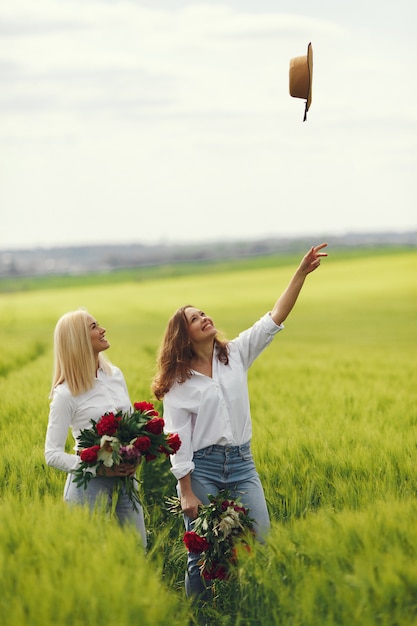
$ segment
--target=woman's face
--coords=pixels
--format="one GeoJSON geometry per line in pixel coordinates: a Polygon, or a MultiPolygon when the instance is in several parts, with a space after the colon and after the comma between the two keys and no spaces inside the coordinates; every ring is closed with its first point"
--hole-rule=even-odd
{"type": "Polygon", "coordinates": [[[189,339],[195,344],[204,342],[208,340],[213,340],[217,332],[212,319],[203,312],[193,307],[189,307],[185,309],[185,314],[188,324],[189,339]]]}
{"type": "Polygon", "coordinates": [[[98,323],[92,316],[88,316],[88,323],[90,331],[90,336],[94,354],[97,355],[101,352],[109,348],[110,346],[109,342],[105,339],[105,329],[101,327],[98,323]]]}

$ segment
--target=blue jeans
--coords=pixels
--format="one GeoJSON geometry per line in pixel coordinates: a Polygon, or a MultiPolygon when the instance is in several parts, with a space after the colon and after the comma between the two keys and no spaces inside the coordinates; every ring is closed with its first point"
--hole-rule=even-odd
{"type": "MultiPolygon", "coordinates": [[[[94,508],[98,499],[103,499],[107,510],[111,510],[117,478],[113,477],[94,477],[88,482],[86,490],[83,486],[78,487],[73,482],[73,476],[69,472],[64,489],[64,500],[69,503],[74,504],[88,504],[91,510],[94,508]]],[[[143,510],[141,506],[137,504],[138,511],[134,510],[132,503],[124,490],[120,489],[115,509],[117,517],[121,525],[128,523],[133,524],[136,528],[141,538],[141,543],[145,549],[147,541],[143,510]]]]}
{"type": "MultiPolygon", "coordinates": [[[[205,504],[209,503],[208,495],[216,495],[220,490],[224,489],[228,491],[231,498],[239,499],[243,506],[249,509],[249,514],[255,521],[255,529],[258,540],[262,540],[270,526],[270,522],[263,489],[253,459],[250,447],[250,442],[240,446],[227,446],[213,445],[195,452],[193,458],[195,468],[191,475],[191,483],[194,494],[205,504]]],[[[186,593],[188,597],[198,597],[202,599],[208,599],[209,595],[206,585],[200,574],[198,563],[201,558],[201,554],[188,553],[187,571],[185,581],[186,593]]],[[[193,524],[192,520],[186,516],[184,516],[186,530],[192,530],[193,524]]]]}

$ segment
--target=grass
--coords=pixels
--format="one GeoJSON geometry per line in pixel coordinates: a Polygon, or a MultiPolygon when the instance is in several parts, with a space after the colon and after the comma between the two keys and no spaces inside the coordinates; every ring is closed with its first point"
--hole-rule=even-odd
{"type": "MultiPolygon", "coordinates": [[[[283,331],[250,369],[250,382],[253,423],[253,449],[271,513],[272,527],[266,546],[258,546],[240,564],[240,585],[236,588],[218,585],[214,606],[205,610],[208,622],[219,625],[306,626],[409,626],[417,623],[416,513],[417,475],[415,464],[417,434],[416,371],[417,330],[415,320],[417,298],[416,255],[409,251],[331,257],[308,281],[283,331]]],[[[148,465],[142,477],[150,551],[144,556],[132,529],[121,529],[99,509],[93,516],[83,509],[69,509],[61,502],[65,474],[44,465],[43,451],[52,365],[53,328],[59,315],[83,305],[105,325],[111,345],[109,356],[124,371],[133,401],[149,398],[156,353],[166,321],[177,307],[188,302],[207,310],[230,339],[269,309],[295,269],[293,257],[275,267],[255,263],[224,270],[136,280],[85,281],[0,294],[0,395],[1,399],[0,512],[1,577],[0,622],[5,625],[99,624],[185,624],[194,614],[184,597],[182,584],[185,553],[181,540],[182,524],[167,513],[163,504],[166,496],[174,494],[175,484],[167,464],[148,465]]]]}
{"type": "Polygon", "coordinates": [[[114,520],[107,519],[100,511],[92,515],[84,508],[70,509],[51,495],[41,498],[34,496],[23,499],[7,496],[0,505],[0,538],[2,549],[0,580],[2,591],[0,599],[0,613],[3,625],[48,624],[87,626],[101,624],[112,626],[135,623],[151,626],[182,625],[186,618],[184,606],[171,590],[162,585],[157,570],[148,563],[133,528],[121,529],[114,520]]]}

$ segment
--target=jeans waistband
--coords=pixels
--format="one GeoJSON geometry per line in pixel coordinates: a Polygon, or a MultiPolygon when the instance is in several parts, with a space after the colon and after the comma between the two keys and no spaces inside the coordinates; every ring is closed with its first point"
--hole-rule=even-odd
{"type": "Polygon", "coordinates": [[[233,453],[236,452],[240,452],[241,450],[248,449],[250,446],[250,441],[247,442],[241,445],[228,445],[230,444],[223,445],[219,445],[217,444],[209,446],[206,447],[205,450],[209,449],[213,451],[233,453]]]}

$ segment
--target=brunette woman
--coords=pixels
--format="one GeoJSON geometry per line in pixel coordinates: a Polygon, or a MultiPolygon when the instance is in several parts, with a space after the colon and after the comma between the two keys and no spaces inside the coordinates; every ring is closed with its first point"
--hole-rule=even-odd
{"type": "MultiPolygon", "coordinates": [[[[153,382],[153,392],[158,399],[163,399],[166,430],[178,433],[182,443],[179,453],[171,457],[172,471],[178,481],[178,488],[187,531],[191,529],[200,505],[208,503],[208,494],[215,495],[222,489],[228,490],[232,497],[239,498],[255,520],[257,535],[262,539],[270,524],[263,489],[252,457],[250,445],[252,430],[247,378],[247,371],[255,359],[272,341],[275,335],[283,329],[283,324],[294,306],[308,274],[318,269],[322,257],[328,256],[322,250],[327,244],[322,244],[312,248],[303,258],[289,284],[270,311],[232,341],[220,341],[213,319],[196,307],[189,305],[179,308],[169,321],[158,357],[158,371],[153,382]]],[[[200,555],[189,553],[186,577],[186,595],[204,597],[206,588],[198,567],[200,555]]]]}

